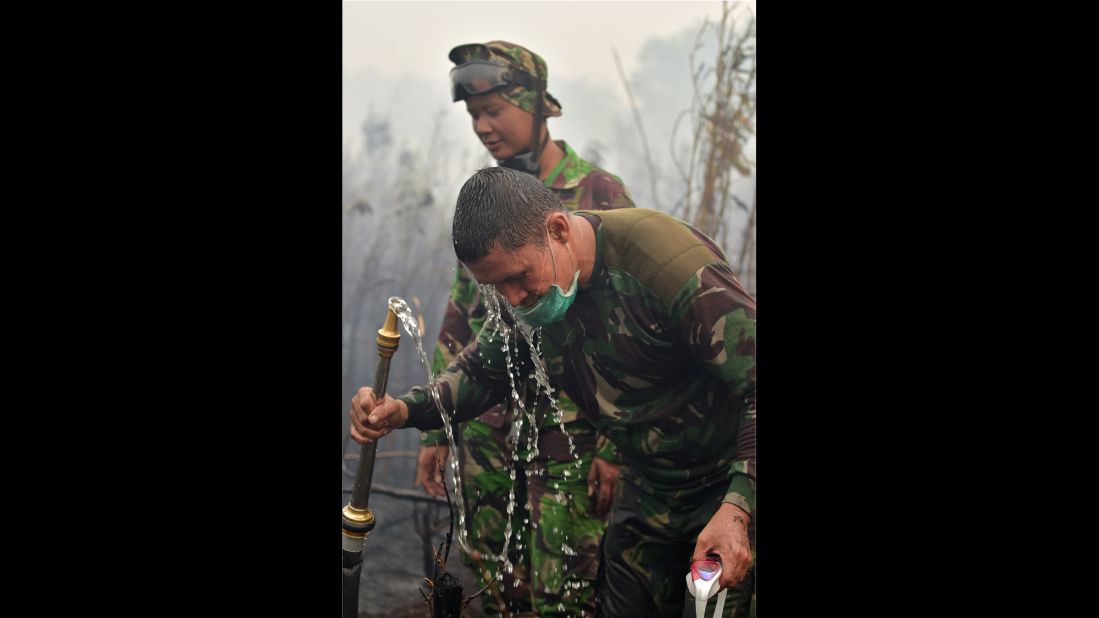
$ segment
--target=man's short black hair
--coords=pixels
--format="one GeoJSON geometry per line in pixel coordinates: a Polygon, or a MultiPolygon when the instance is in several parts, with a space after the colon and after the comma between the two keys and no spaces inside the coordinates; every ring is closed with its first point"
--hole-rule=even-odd
{"type": "Polygon", "coordinates": [[[567,212],[555,194],[533,175],[504,167],[489,167],[478,170],[463,185],[458,196],[452,231],[455,253],[462,263],[475,263],[496,248],[513,251],[533,242],[544,245],[546,241],[544,224],[549,214],[555,211],[567,212]]]}

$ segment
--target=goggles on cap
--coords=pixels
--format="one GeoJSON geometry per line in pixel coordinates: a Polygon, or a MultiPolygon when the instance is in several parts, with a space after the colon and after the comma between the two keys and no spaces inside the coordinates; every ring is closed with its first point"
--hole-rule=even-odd
{"type": "Polygon", "coordinates": [[[512,85],[519,85],[530,91],[537,91],[537,83],[533,76],[526,72],[515,67],[487,61],[472,61],[453,68],[450,72],[453,101],[458,101],[472,95],[479,95],[491,92],[512,85]]]}

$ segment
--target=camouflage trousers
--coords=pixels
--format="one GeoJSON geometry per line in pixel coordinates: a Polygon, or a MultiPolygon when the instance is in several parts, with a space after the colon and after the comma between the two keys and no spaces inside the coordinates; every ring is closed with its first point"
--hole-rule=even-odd
{"type": "MultiPolygon", "coordinates": [[[[508,553],[514,569],[493,586],[495,595],[487,591],[481,597],[486,616],[499,614],[498,601],[504,601],[512,615],[593,617],[595,613],[595,581],[598,570],[599,545],[605,526],[605,519],[593,515],[594,502],[587,494],[587,479],[595,444],[595,431],[586,419],[565,423],[581,462],[579,470],[569,449],[568,441],[557,425],[543,424],[539,431],[538,454],[528,463],[527,436],[520,436],[517,462],[512,460],[512,448],[506,443],[511,424],[499,408],[461,426],[461,450],[466,511],[471,545],[479,551],[499,554],[503,549],[509,499],[514,477],[515,499],[508,553]]],[[[500,565],[492,559],[477,561],[463,553],[463,559],[481,578],[477,590],[497,574],[500,565]]]]}
{"type": "MultiPolygon", "coordinates": [[[[686,579],[697,537],[721,504],[727,489],[727,481],[719,480],[695,488],[658,489],[647,484],[623,464],[602,548],[599,579],[599,615],[610,617],[657,616],[695,618],[695,602],[687,591],[686,579]]],[[[749,524],[749,539],[753,556],[753,563],[746,576],[738,585],[728,590],[723,617],[755,617],[755,518],[749,524]]],[[[716,598],[711,598],[706,617],[716,609],[716,598]]]]}

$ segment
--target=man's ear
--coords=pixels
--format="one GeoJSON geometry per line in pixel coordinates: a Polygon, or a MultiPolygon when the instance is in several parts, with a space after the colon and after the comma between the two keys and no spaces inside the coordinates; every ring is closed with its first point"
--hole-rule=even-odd
{"type": "Polygon", "coordinates": [[[570,222],[567,214],[557,211],[549,215],[547,222],[550,237],[562,243],[567,243],[569,239],[570,229],[570,222]]]}

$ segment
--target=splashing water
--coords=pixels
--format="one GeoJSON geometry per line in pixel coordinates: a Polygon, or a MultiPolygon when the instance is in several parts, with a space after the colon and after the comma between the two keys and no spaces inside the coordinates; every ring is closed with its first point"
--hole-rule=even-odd
{"type": "MultiPolygon", "coordinates": [[[[450,449],[448,465],[459,504],[464,505],[464,493],[458,460],[459,456],[450,417],[444,410],[433,370],[424,349],[418,323],[406,301],[398,297],[391,297],[388,302],[388,307],[394,311],[405,330],[411,338],[417,350],[421,364],[425,371],[430,399],[442,420],[450,449]]],[[[500,562],[505,573],[513,573],[513,566],[508,557],[508,546],[512,536],[512,515],[514,510],[516,473],[513,468],[511,475],[512,485],[510,490],[503,550],[498,556],[487,552],[481,552],[484,557],[500,562]]],[[[475,551],[470,544],[464,508],[458,508],[458,546],[469,555],[475,551]]],[[[489,337],[496,336],[502,329],[505,342],[509,328],[498,319],[499,314],[489,337]]],[[[521,397],[517,393],[513,379],[512,384],[512,399],[523,413],[517,416],[521,419],[526,416],[521,397]]],[[[507,355],[509,364],[509,377],[512,372],[510,367],[511,357],[510,350],[507,355]]],[[[486,319],[485,328],[489,328],[490,322],[486,319]]],[[[517,530],[514,535],[518,540],[519,534],[517,530]]]]}
{"type": "MultiPolygon", "coordinates": [[[[513,397],[518,397],[515,390],[514,367],[519,364],[512,361],[512,351],[518,353],[518,341],[510,345],[507,336],[517,330],[529,349],[534,381],[537,385],[537,396],[545,396],[549,402],[553,419],[565,437],[577,472],[583,469],[571,435],[565,427],[563,413],[559,406],[549,381],[547,368],[540,348],[541,338],[540,330],[528,324],[518,316],[510,305],[496,290],[494,286],[480,284],[479,288],[488,313],[486,328],[490,319],[495,323],[491,336],[495,336],[503,330],[502,347],[505,353],[513,397]],[[502,311],[508,311],[515,328],[510,330],[501,318],[502,311]]],[[[538,453],[537,447],[540,424],[537,419],[533,405],[527,414],[531,430],[528,435],[528,453],[526,459],[528,465],[538,453]]],[[[555,481],[554,488],[558,491],[555,500],[565,508],[572,495],[566,496],[555,481]]],[[[567,534],[563,534],[561,549],[565,556],[575,556],[576,552],[566,543],[570,540],[567,534]]],[[[513,445],[512,461],[518,461],[518,447],[513,445]]],[[[507,530],[511,530],[511,509],[509,504],[507,530]]],[[[567,482],[570,478],[571,472],[567,469],[562,472],[567,482]]],[[[533,524],[532,530],[537,530],[537,524],[533,524]]],[[[558,529],[554,527],[554,534],[560,533],[558,529]]],[[[563,571],[569,570],[566,563],[563,571]]],[[[514,487],[514,474],[512,478],[514,487]]]]}
{"type": "MultiPolygon", "coordinates": [[[[563,413],[559,407],[552,387],[549,383],[548,374],[540,347],[540,331],[535,327],[531,326],[521,319],[507,301],[502,298],[492,285],[479,284],[480,291],[485,302],[489,317],[508,330],[506,324],[500,319],[501,311],[506,310],[529,348],[531,364],[534,371],[533,376],[538,387],[538,394],[546,397],[550,404],[553,413],[552,417],[566,438],[576,469],[581,469],[581,461],[576,452],[574,443],[564,424],[563,413]]],[[[526,459],[529,464],[537,454],[538,424],[535,419],[532,410],[530,414],[532,429],[528,446],[533,442],[535,446],[526,459]]],[[[513,395],[515,390],[512,374],[511,348],[518,346],[509,346],[505,338],[504,347],[508,361],[509,377],[512,381],[513,395]]],[[[567,470],[564,476],[570,476],[567,470]]],[[[493,335],[497,332],[494,328],[493,335]]]]}
{"type": "MultiPolygon", "coordinates": [[[[499,336],[506,361],[510,387],[510,401],[515,421],[508,441],[512,450],[511,457],[513,466],[509,476],[512,482],[509,494],[502,552],[497,555],[481,552],[486,558],[498,561],[505,573],[513,574],[514,566],[508,556],[508,549],[513,535],[518,549],[522,549],[521,539],[522,529],[513,530],[513,515],[515,508],[516,465],[519,461],[519,449],[526,426],[526,463],[531,463],[538,454],[539,432],[540,427],[534,406],[528,408],[518,390],[516,377],[524,387],[528,381],[520,372],[518,359],[519,337],[527,344],[536,387],[536,397],[545,396],[549,403],[553,420],[567,439],[569,451],[578,471],[582,466],[570,433],[566,430],[562,412],[554,395],[540,348],[540,332],[521,319],[492,285],[478,285],[488,313],[483,327],[490,342],[499,336]],[[511,327],[501,318],[506,310],[516,328],[511,327]]],[[[444,411],[433,371],[424,350],[418,324],[408,304],[400,297],[390,297],[389,304],[415,345],[427,378],[429,396],[442,420],[450,448],[449,468],[458,499],[462,500],[464,494],[458,460],[458,453],[450,417],[444,411]]],[[[458,508],[458,545],[467,554],[474,552],[470,544],[464,508],[458,508]]],[[[567,556],[576,554],[564,541],[561,549],[567,556]]],[[[530,524],[533,531],[537,529],[537,523],[523,517],[523,524],[530,524]]],[[[564,475],[567,480],[571,473],[565,469],[564,475]]],[[[523,504],[524,508],[529,511],[531,505],[523,504]]],[[[563,541],[569,540],[565,534],[563,541]]]]}
{"type": "Polygon", "coordinates": [[[525,422],[529,416],[533,430],[537,431],[536,425],[533,421],[533,415],[526,410],[523,399],[518,392],[515,381],[516,371],[509,342],[512,329],[501,319],[498,301],[494,298],[486,304],[486,320],[482,329],[491,329],[487,339],[492,342],[496,336],[500,336],[502,349],[505,354],[506,367],[509,379],[511,408],[514,412],[514,421],[506,443],[511,447],[512,466],[509,475],[511,482],[507,504],[503,548],[501,554],[495,557],[507,573],[512,573],[513,566],[508,555],[508,548],[514,536],[518,549],[522,549],[521,545],[522,529],[513,529],[513,519],[515,508],[515,494],[517,475],[518,450],[525,422]]]}
{"type": "Polygon", "coordinates": [[[469,553],[468,532],[465,521],[464,494],[458,464],[458,453],[449,416],[445,413],[441,403],[441,398],[434,380],[435,376],[423,347],[418,325],[407,302],[398,297],[390,297],[387,305],[397,316],[405,330],[411,338],[418,352],[420,361],[426,372],[429,396],[442,420],[450,448],[450,455],[448,463],[453,479],[456,496],[456,501],[459,505],[458,512],[458,541],[463,550],[469,553]]]}

